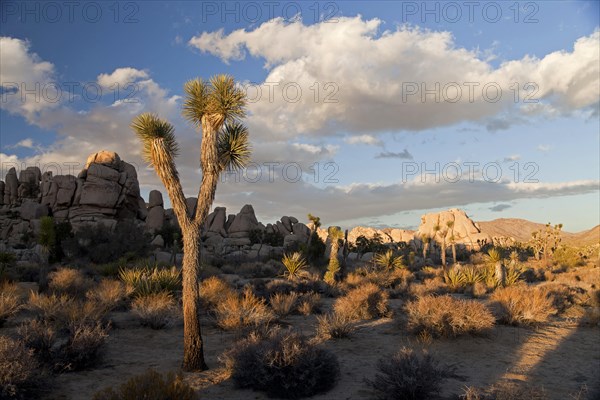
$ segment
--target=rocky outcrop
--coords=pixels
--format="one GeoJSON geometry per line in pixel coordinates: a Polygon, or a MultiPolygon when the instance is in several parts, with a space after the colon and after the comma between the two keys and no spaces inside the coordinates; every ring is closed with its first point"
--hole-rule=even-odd
{"type": "Polygon", "coordinates": [[[0,191],[3,196],[2,207],[0,214],[0,241],[12,246],[19,245],[19,238],[24,236],[33,236],[41,218],[49,215],[59,222],[69,221],[75,230],[80,229],[89,224],[102,223],[107,226],[115,226],[118,220],[131,218],[141,222],[147,213],[145,203],[141,197],[135,167],[121,160],[117,153],[106,151],[100,151],[89,156],[84,168],[77,177],[70,175],[54,175],[49,171],[42,173],[38,167],[29,167],[19,172],[19,178],[14,167],[9,170],[0,191]]]}
{"type": "Polygon", "coordinates": [[[464,211],[459,209],[452,209],[436,213],[430,213],[426,214],[421,217],[421,224],[418,230],[415,234],[415,239],[420,241],[424,235],[434,239],[438,242],[445,238],[447,244],[451,243],[452,235],[454,238],[454,242],[467,248],[477,250],[485,243],[492,243],[492,237],[485,233],[483,233],[477,223],[470,219],[464,211]],[[451,226],[447,225],[451,221],[451,226]]]}

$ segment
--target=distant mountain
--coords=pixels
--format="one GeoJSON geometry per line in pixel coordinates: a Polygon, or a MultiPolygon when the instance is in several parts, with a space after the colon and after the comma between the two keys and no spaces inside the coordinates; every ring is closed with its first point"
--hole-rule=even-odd
{"type": "MultiPolygon", "coordinates": [[[[502,218],[490,221],[480,221],[478,224],[482,232],[486,233],[493,237],[512,237],[521,242],[528,241],[531,237],[531,233],[540,229],[544,229],[545,225],[522,219],[506,218],[502,218]]],[[[600,224],[592,229],[576,233],[562,231],[561,235],[564,244],[583,246],[593,244],[598,244],[600,241],[600,224]]]]}

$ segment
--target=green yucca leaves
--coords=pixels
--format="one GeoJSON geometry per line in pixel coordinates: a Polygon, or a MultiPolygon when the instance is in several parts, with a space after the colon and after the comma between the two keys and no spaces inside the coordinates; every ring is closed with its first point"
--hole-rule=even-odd
{"type": "Polygon", "coordinates": [[[292,280],[298,277],[305,268],[307,266],[306,262],[302,256],[298,251],[293,253],[284,255],[282,262],[287,271],[286,276],[287,274],[288,279],[292,280]]]}
{"type": "Polygon", "coordinates": [[[402,256],[396,256],[391,249],[384,253],[380,253],[375,255],[374,260],[375,264],[387,270],[391,270],[396,269],[405,268],[404,261],[402,256]]]}
{"type": "Polygon", "coordinates": [[[161,269],[157,267],[152,268],[147,267],[129,269],[121,268],[119,271],[119,278],[129,287],[133,290],[135,296],[145,296],[151,294],[163,292],[173,293],[181,288],[181,272],[175,267],[165,269],[161,269]]]}
{"type": "Polygon", "coordinates": [[[131,127],[136,135],[143,144],[143,156],[146,161],[152,164],[156,161],[153,156],[157,154],[157,147],[165,150],[167,155],[173,159],[179,154],[179,148],[174,133],[174,127],[167,121],[160,118],[155,114],[151,113],[143,113],[136,117],[131,123],[131,127]]]}
{"type": "Polygon", "coordinates": [[[245,167],[250,159],[251,152],[248,137],[248,130],[244,125],[238,122],[227,123],[218,137],[218,154],[222,170],[237,171],[245,167]]]}

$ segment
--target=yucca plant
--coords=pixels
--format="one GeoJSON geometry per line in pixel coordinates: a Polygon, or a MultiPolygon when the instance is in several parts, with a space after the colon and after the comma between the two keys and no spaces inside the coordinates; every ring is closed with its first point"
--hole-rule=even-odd
{"type": "Polygon", "coordinates": [[[490,264],[494,266],[495,275],[495,279],[498,285],[505,286],[506,282],[506,269],[503,263],[503,259],[501,254],[499,250],[495,248],[492,248],[488,250],[487,258],[490,264]]]}
{"type": "Polygon", "coordinates": [[[478,282],[482,282],[484,280],[484,276],[481,272],[480,270],[473,266],[470,266],[462,268],[461,272],[464,278],[464,281],[465,285],[473,285],[478,282]]]}
{"type": "Polygon", "coordinates": [[[307,265],[306,261],[298,251],[293,253],[284,255],[282,262],[286,270],[285,274],[289,280],[293,280],[299,277],[307,265]]]}
{"type": "Polygon", "coordinates": [[[386,270],[391,270],[403,268],[407,268],[404,264],[403,256],[399,255],[399,256],[395,255],[393,251],[390,249],[383,253],[379,253],[375,255],[374,260],[375,264],[386,270]]]}
{"type": "Polygon", "coordinates": [[[446,271],[444,275],[444,279],[446,283],[452,291],[456,291],[465,287],[466,282],[465,275],[461,271],[456,268],[452,268],[446,271]]]}
{"type": "Polygon", "coordinates": [[[181,285],[181,272],[175,267],[168,269],[162,269],[155,267],[153,268],[133,268],[129,269],[121,268],[119,272],[119,277],[133,292],[134,296],[145,296],[162,292],[172,293],[180,289],[181,285]]]}
{"type": "Polygon", "coordinates": [[[505,286],[511,286],[516,284],[521,278],[523,274],[523,270],[517,267],[513,268],[509,268],[506,273],[505,284],[505,286]]]}
{"type": "Polygon", "coordinates": [[[183,104],[183,116],[195,127],[201,131],[200,160],[202,178],[197,200],[196,210],[189,210],[175,163],[179,148],[174,133],[174,126],[154,114],[146,113],[140,115],[133,120],[131,127],[143,146],[143,155],[147,162],[152,166],[166,188],[175,214],[182,232],[183,250],[183,306],[184,328],[184,352],[183,369],[190,371],[207,369],[204,357],[200,320],[200,248],[201,226],[204,224],[214,200],[220,174],[226,170],[235,170],[243,167],[249,159],[250,152],[247,129],[239,121],[245,117],[245,110],[247,102],[245,91],[235,83],[234,78],[228,75],[216,75],[207,82],[201,79],[195,79],[187,82],[184,87],[185,97],[183,104]]]}

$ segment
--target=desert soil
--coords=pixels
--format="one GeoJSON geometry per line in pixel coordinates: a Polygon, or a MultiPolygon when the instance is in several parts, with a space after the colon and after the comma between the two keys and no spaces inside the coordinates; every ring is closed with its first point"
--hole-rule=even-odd
{"type": "MultiPolygon", "coordinates": [[[[374,376],[378,359],[390,356],[404,346],[427,350],[443,362],[457,365],[460,377],[446,381],[441,394],[447,399],[456,398],[465,386],[484,387],[494,383],[509,381],[522,382],[543,387],[551,399],[568,399],[584,386],[592,388],[600,381],[600,330],[596,327],[580,327],[575,320],[564,319],[550,323],[538,329],[497,326],[489,336],[434,340],[429,344],[420,342],[403,328],[396,318],[360,322],[357,331],[350,339],[331,340],[323,344],[340,358],[341,378],[332,391],[311,398],[315,400],[335,399],[340,400],[373,398],[363,380],[374,376]]],[[[180,323],[170,329],[156,330],[140,327],[130,312],[112,313],[113,326],[102,363],[92,370],[63,374],[55,378],[54,389],[44,400],[90,400],[95,392],[104,387],[116,387],[130,377],[151,368],[163,372],[178,370],[182,355],[182,327],[180,323]]],[[[218,358],[239,336],[234,333],[223,332],[207,321],[204,332],[207,361],[211,369],[207,372],[186,374],[186,379],[200,394],[200,399],[225,399],[230,400],[267,399],[263,393],[236,389],[233,383],[226,375],[218,358]]],[[[311,335],[315,332],[316,316],[289,316],[283,321],[304,334],[311,335]]],[[[397,317],[401,312],[402,300],[390,300],[397,317]]]]}

